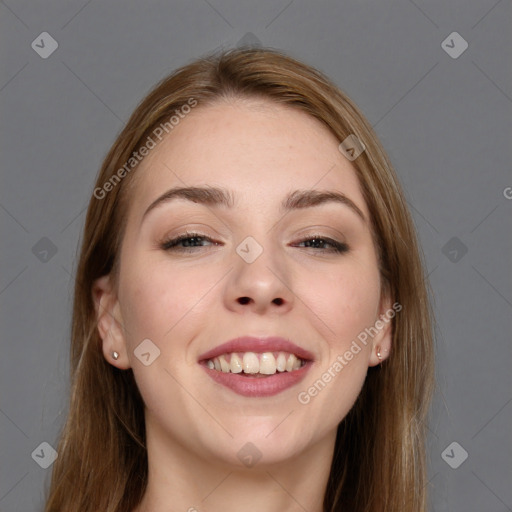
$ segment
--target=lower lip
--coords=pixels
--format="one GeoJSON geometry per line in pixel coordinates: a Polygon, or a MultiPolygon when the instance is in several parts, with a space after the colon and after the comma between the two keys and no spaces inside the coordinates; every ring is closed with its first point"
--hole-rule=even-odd
{"type": "Polygon", "coordinates": [[[288,372],[277,373],[266,377],[258,377],[242,376],[241,374],[227,373],[210,369],[203,365],[201,365],[210,377],[216,382],[225,386],[240,395],[250,397],[264,397],[273,396],[297,384],[304,379],[311,366],[311,360],[299,369],[288,372]]]}

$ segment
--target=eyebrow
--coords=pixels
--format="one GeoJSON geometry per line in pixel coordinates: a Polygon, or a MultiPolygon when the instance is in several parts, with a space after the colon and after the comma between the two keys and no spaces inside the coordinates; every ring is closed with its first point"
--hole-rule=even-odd
{"type": "MultiPolygon", "coordinates": [[[[167,191],[151,203],[144,213],[142,220],[147,216],[149,212],[162,205],[176,199],[184,199],[192,202],[209,206],[224,206],[230,208],[234,206],[235,202],[234,197],[232,192],[226,189],[208,186],[198,187],[193,186],[189,187],[176,187],[167,191]]],[[[324,204],[333,202],[346,206],[359,216],[364,223],[367,222],[365,216],[359,207],[348,197],[344,194],[340,192],[325,190],[295,190],[285,197],[281,204],[281,210],[288,212],[294,210],[318,206],[324,204]]]]}

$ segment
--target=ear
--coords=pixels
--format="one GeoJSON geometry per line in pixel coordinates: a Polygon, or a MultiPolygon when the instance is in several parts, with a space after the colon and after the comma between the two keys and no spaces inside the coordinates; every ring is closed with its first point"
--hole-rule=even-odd
{"type": "Polygon", "coordinates": [[[373,327],[378,331],[373,338],[372,352],[369,361],[369,366],[375,366],[383,362],[389,357],[391,350],[393,329],[392,328],[393,319],[402,308],[400,304],[396,302],[393,305],[391,299],[387,293],[382,293],[379,309],[379,314],[373,327]]]}
{"type": "Polygon", "coordinates": [[[102,348],[103,354],[107,362],[120,369],[127,369],[131,367],[127,354],[127,346],[124,333],[122,317],[119,302],[113,285],[110,276],[106,275],[96,280],[93,285],[92,290],[92,294],[95,307],[98,332],[102,341],[102,348]],[[114,359],[113,354],[115,352],[119,353],[118,359],[114,359]]]}

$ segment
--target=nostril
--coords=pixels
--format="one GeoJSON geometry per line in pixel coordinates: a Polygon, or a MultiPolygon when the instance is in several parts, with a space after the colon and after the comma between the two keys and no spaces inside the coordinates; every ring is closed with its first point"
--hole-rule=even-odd
{"type": "MultiPolygon", "coordinates": [[[[241,297],[237,299],[240,304],[248,304],[251,300],[251,298],[247,297],[241,297]]],[[[285,301],[281,298],[277,298],[272,300],[272,302],[277,305],[282,305],[284,302],[285,301]]]]}

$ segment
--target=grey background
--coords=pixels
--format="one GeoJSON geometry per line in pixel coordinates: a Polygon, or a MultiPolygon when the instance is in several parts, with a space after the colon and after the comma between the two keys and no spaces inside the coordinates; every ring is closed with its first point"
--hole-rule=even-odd
{"type": "MultiPolygon", "coordinates": [[[[95,176],[101,161],[135,106],[154,84],[173,69],[216,48],[234,46],[243,40],[278,48],[323,70],[356,101],[378,132],[402,180],[422,243],[435,301],[438,387],[429,429],[429,469],[432,509],[436,511],[512,511],[511,380],[511,205],[511,137],[512,131],[511,0],[433,1],[417,0],[341,2],[198,0],[171,2],[30,1],[0,1],[0,22],[2,73],[0,81],[2,178],[0,192],[1,252],[0,299],[2,324],[0,425],[1,437],[0,511],[41,511],[44,488],[49,482],[51,469],[42,469],[31,456],[42,441],[56,447],[57,433],[65,417],[68,386],[68,353],[72,287],[76,250],[95,176]],[[30,45],[45,30],[60,44],[54,54],[43,60],[30,45]],[[469,48],[455,60],[440,45],[455,30],[468,42],[469,48]],[[461,466],[453,470],[440,455],[455,440],[469,455],[461,466]]],[[[452,463],[462,456],[460,447],[449,453],[452,463]]]]}

